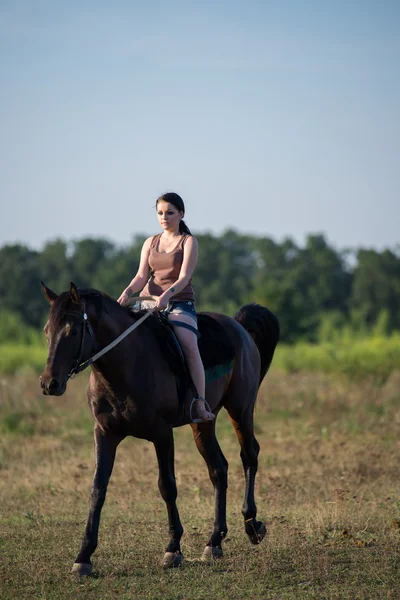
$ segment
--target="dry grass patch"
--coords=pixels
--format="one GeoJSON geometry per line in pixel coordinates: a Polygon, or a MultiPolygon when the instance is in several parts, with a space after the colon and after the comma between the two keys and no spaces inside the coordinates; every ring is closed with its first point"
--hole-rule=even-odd
{"type": "Polygon", "coordinates": [[[207,566],[199,561],[213,519],[213,492],[203,460],[195,448],[189,426],[176,431],[176,471],[179,493],[178,502],[185,531],[182,546],[186,561],[184,568],[164,573],[159,565],[167,539],[167,515],[157,487],[158,470],[153,447],[145,441],[129,439],[121,443],[103,512],[98,549],[94,555],[95,575],[86,581],[75,581],[69,574],[83,534],[94,462],[91,417],[86,406],[84,374],[70,383],[66,396],[46,399],[40,395],[36,376],[30,373],[3,381],[0,390],[0,572],[1,598],[120,598],[200,599],[204,598],[317,599],[400,598],[400,508],[399,479],[400,376],[396,374],[379,390],[367,384],[350,384],[342,379],[322,374],[283,375],[272,371],[261,390],[256,409],[256,434],[261,446],[256,496],[260,518],[266,521],[269,535],[259,547],[251,547],[244,533],[242,521],[243,476],[237,440],[224,413],[218,420],[218,437],[229,464],[228,517],[229,531],[222,560],[207,566]]]}

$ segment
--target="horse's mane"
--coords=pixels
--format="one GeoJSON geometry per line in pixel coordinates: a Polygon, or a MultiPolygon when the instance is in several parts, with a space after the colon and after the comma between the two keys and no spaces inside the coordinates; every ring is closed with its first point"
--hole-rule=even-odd
{"type": "MultiPolygon", "coordinates": [[[[129,309],[121,306],[116,300],[106,293],[92,288],[78,288],[80,298],[88,301],[93,305],[98,316],[105,311],[111,315],[132,313],[129,309]]],[[[77,305],[72,301],[69,290],[61,293],[56,299],[52,307],[51,316],[53,322],[58,324],[66,312],[72,310],[77,305]]]]}
{"type": "MultiPolygon", "coordinates": [[[[147,309],[136,310],[134,311],[129,307],[123,307],[115,299],[105,292],[90,288],[78,288],[80,298],[90,302],[94,306],[98,319],[104,311],[112,317],[118,318],[118,316],[124,315],[135,321],[147,313],[147,309]]],[[[76,311],[76,307],[71,298],[68,290],[59,294],[52,307],[51,312],[51,320],[53,324],[59,323],[67,311],[76,311]]],[[[158,321],[158,319],[150,319],[154,327],[154,321],[158,321]]],[[[147,320],[145,323],[150,324],[147,320]]]]}

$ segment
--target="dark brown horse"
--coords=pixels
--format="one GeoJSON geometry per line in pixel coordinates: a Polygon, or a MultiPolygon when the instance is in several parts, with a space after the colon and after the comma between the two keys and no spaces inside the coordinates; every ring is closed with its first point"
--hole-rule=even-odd
{"type": "MultiPolygon", "coordinates": [[[[162,562],[165,567],[181,565],[182,559],[180,544],[183,531],[176,503],[177,491],[174,470],[174,452],[173,427],[190,421],[182,419],[176,376],[155,332],[154,322],[159,320],[152,315],[117,345],[93,363],[88,389],[88,400],[95,422],[94,430],[96,466],[90,500],[90,508],[84,538],[73,568],[78,574],[85,575],[92,571],[91,557],[97,546],[100,516],[119,443],[128,435],[149,440],[154,443],[159,467],[159,490],[167,506],[170,539],[162,562]]],[[[207,384],[206,397],[215,415],[223,407],[227,410],[239,441],[245,477],[245,493],[242,511],[247,535],[253,544],[260,543],[266,532],[264,524],[256,519],[257,512],[254,496],[254,484],[258,462],[259,445],[254,435],[253,414],[258,388],[270,365],[279,336],[278,319],[267,309],[254,303],[241,308],[234,319],[217,313],[207,314],[222,326],[234,350],[234,359],[228,372],[207,384]]],[[[57,396],[64,394],[69,377],[99,349],[105,347],[131,326],[138,317],[105,294],[94,290],[79,290],[72,282],[69,291],[57,295],[42,284],[44,294],[51,306],[48,321],[44,328],[48,341],[49,352],[46,366],[40,380],[43,393],[57,396]]],[[[215,421],[191,424],[196,445],[206,463],[215,493],[215,512],[213,529],[202,558],[222,556],[221,543],[227,532],[226,517],[227,462],[216,439],[215,421]]],[[[189,403],[193,394],[187,389],[185,403],[189,403]]]]}

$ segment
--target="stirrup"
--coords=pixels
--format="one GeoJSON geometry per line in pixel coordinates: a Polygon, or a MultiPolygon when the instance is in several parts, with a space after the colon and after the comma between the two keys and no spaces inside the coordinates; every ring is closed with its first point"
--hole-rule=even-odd
{"type": "Polygon", "coordinates": [[[190,422],[193,423],[203,423],[212,422],[212,420],[206,420],[199,418],[193,419],[192,415],[192,411],[193,405],[197,400],[201,400],[203,401],[208,412],[212,413],[210,406],[206,400],[202,397],[200,396],[196,396],[198,397],[193,398],[191,402],[189,412],[190,422]]]}

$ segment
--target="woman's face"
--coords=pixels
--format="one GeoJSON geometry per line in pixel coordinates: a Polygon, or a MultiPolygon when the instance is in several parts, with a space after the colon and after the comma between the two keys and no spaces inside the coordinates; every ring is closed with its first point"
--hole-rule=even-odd
{"type": "Polygon", "coordinates": [[[173,204],[163,201],[158,201],[156,209],[159,222],[164,231],[173,232],[177,232],[179,229],[179,225],[180,221],[183,217],[183,211],[179,211],[173,204]]]}

